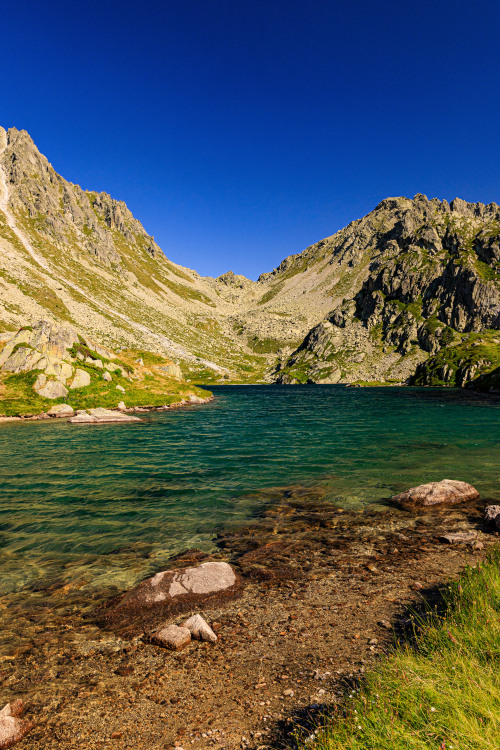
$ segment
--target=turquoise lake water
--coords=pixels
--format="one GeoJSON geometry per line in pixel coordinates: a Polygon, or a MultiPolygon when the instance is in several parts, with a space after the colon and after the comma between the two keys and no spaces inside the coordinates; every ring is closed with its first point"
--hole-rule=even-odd
{"type": "Polygon", "coordinates": [[[346,507],[362,507],[368,503],[383,503],[394,493],[423,482],[451,478],[469,481],[486,497],[500,501],[500,399],[457,390],[394,388],[366,389],[335,386],[222,386],[213,388],[216,399],[208,405],[144,415],[144,424],[80,426],[54,422],[0,424],[0,592],[12,591],[54,578],[68,580],[82,575],[89,586],[127,586],[158,567],[172,553],[194,546],[211,549],[216,531],[251,517],[263,503],[262,490],[292,485],[323,486],[328,498],[346,507]]]}

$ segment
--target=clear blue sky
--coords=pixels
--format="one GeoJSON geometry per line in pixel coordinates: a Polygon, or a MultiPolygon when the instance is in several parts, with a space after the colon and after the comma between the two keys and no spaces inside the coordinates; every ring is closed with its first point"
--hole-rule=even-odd
{"type": "Polygon", "coordinates": [[[230,269],[253,278],[277,265],[287,254],[297,252],[365,214],[386,196],[424,193],[431,197],[500,203],[500,85],[499,66],[500,6],[497,0],[341,0],[102,0],[98,3],[74,3],[57,0],[4,2],[1,17],[0,124],[26,128],[60,174],[87,189],[103,190],[126,202],[171,259],[211,276],[230,269]]]}

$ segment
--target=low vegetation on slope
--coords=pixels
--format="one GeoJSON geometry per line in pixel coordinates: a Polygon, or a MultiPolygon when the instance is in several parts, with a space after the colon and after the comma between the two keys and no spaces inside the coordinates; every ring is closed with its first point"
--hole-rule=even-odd
{"type": "Polygon", "coordinates": [[[500,657],[500,552],[498,551],[476,568],[467,570],[460,580],[443,593],[444,615],[441,608],[429,609],[418,621],[415,641],[412,645],[398,646],[393,654],[370,674],[360,691],[353,690],[334,714],[326,719],[314,740],[310,739],[301,748],[313,750],[424,750],[480,750],[499,746],[500,726],[500,672],[498,668],[500,657]]]}
{"type": "MultiPolygon", "coordinates": [[[[467,384],[475,388],[477,379],[500,366],[500,331],[493,330],[476,333],[466,334],[460,343],[450,346],[443,347],[439,352],[418,366],[415,374],[410,381],[411,385],[452,386],[461,387],[467,384]]],[[[483,384],[487,381],[483,379],[483,384]]]]}

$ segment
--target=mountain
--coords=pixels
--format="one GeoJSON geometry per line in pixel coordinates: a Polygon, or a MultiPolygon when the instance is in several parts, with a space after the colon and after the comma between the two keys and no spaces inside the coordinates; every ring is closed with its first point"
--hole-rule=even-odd
{"type": "Polygon", "coordinates": [[[419,382],[458,382],[487,371],[496,346],[493,333],[499,326],[500,211],[498,206],[429,200],[423,196],[385,199],[369,215],[285,260],[272,272],[262,274],[256,282],[229,272],[214,280],[171,262],[122,201],[115,200],[105,193],[85,190],[59,176],[25,131],[0,129],[0,330],[5,341],[19,327],[42,319],[70,325],[81,334],[113,349],[126,348],[155,351],[178,362],[186,379],[207,382],[301,382],[404,381],[418,376],[419,382]],[[423,363],[460,344],[462,357],[444,364],[429,362],[429,373],[423,363]],[[474,351],[482,345],[487,355],[475,369],[474,351]],[[485,332],[485,344],[472,337],[485,332]],[[465,378],[460,368],[470,366],[465,378]]]}
{"type": "Polygon", "coordinates": [[[449,203],[418,195],[412,200],[401,198],[386,199],[364,218],[293,260],[294,264],[308,262],[309,267],[324,262],[338,268],[338,281],[331,291],[335,301],[329,314],[311,330],[293,353],[278,364],[274,378],[281,383],[307,382],[397,381],[436,385],[440,384],[463,385],[500,362],[498,346],[500,342],[500,207],[495,204],[473,204],[457,199],[449,203]],[[325,242],[328,246],[328,256],[324,255],[325,242]]]}

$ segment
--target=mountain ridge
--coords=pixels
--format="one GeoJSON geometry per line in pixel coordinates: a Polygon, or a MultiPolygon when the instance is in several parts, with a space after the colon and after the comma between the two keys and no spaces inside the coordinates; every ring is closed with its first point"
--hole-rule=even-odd
{"type": "Polygon", "coordinates": [[[66,323],[114,348],[127,345],[157,351],[180,362],[187,379],[240,382],[351,382],[358,379],[408,381],[422,363],[441,348],[441,329],[451,329],[456,343],[470,330],[499,328],[498,302],[500,210],[497,204],[468,203],[458,198],[450,202],[420,196],[385,198],[369,214],[299,253],[289,255],[275,268],[253,281],[231,271],[212,279],[170,261],[125,204],[102,192],[84,190],[58,175],[26,131],[0,129],[0,326],[8,332],[27,322],[48,318],[66,323]],[[439,310],[431,309],[433,299],[438,301],[439,310]]]}

